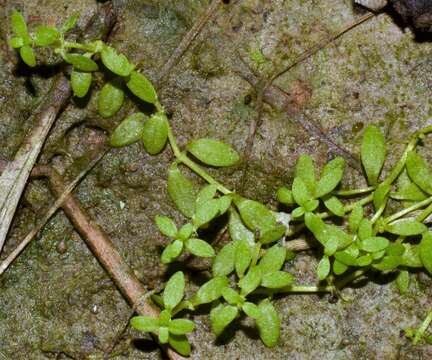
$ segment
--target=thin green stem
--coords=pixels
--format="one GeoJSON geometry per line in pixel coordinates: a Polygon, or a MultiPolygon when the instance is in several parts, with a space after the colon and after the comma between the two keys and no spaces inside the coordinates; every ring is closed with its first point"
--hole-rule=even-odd
{"type": "Polygon", "coordinates": [[[360,277],[366,273],[368,270],[369,272],[369,267],[365,267],[355,271],[352,273],[346,276],[335,282],[334,286],[338,289],[342,289],[343,288],[356,279],[360,277]]]}
{"type": "Polygon", "coordinates": [[[371,221],[371,224],[375,224],[376,221],[380,218],[384,211],[386,206],[386,201],[377,211],[374,215],[370,221],[371,221]]]}
{"type": "Polygon", "coordinates": [[[73,49],[71,48],[78,49],[90,52],[94,52],[95,50],[95,45],[91,44],[84,44],[73,42],[64,41],[63,46],[65,48],[73,49]]]}
{"type": "Polygon", "coordinates": [[[359,195],[371,192],[371,191],[375,190],[375,188],[374,186],[370,186],[365,188],[349,190],[340,190],[335,192],[334,194],[338,196],[352,196],[359,195]]]}
{"type": "Polygon", "coordinates": [[[423,210],[421,214],[416,218],[417,221],[422,222],[428,217],[432,214],[432,204],[430,204],[427,208],[423,210]]]}
{"type": "Polygon", "coordinates": [[[197,164],[189,158],[188,158],[186,154],[180,151],[174,136],[170,127],[168,125],[168,138],[169,142],[174,154],[178,161],[182,163],[188,167],[194,172],[201,177],[210,184],[215,185],[220,192],[226,195],[232,193],[232,192],[216,180],[197,164]]]}
{"type": "Polygon", "coordinates": [[[384,219],[385,223],[390,223],[414,211],[424,207],[432,203],[432,197],[430,197],[426,199],[398,212],[384,219]]]}

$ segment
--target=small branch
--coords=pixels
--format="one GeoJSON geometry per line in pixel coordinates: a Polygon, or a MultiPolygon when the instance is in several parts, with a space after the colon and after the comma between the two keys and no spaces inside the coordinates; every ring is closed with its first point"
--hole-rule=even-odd
{"type": "MultiPolygon", "coordinates": [[[[106,154],[107,150],[107,149],[97,154],[97,156],[92,159],[87,167],[81,172],[78,175],[64,190],[52,206],[48,209],[39,222],[25,237],[19,244],[7,257],[0,265],[0,275],[4,273],[11,264],[18,256],[24,249],[34,238],[38,233],[45,225],[48,221],[61,206],[66,198],[73,190],[77,185],[84,177],[102,158],[106,154]]],[[[3,169],[2,164],[0,161],[0,173],[3,169]]]]}
{"type": "Polygon", "coordinates": [[[217,11],[222,2],[221,0],[213,0],[207,10],[198,20],[193,26],[186,34],[173,52],[160,71],[156,83],[159,87],[167,75],[168,75],[172,68],[176,65],[183,55],[188,49],[193,41],[200,33],[206,24],[214,15],[217,11]]]}
{"type": "Polygon", "coordinates": [[[325,39],[321,42],[310,48],[304,52],[299,56],[289,65],[285,68],[277,73],[272,77],[271,77],[266,86],[267,87],[271,85],[275,80],[281,76],[319,51],[328,45],[333,42],[346,33],[359,25],[374,17],[376,15],[373,13],[369,13],[348,24],[335,34],[325,39]]]}

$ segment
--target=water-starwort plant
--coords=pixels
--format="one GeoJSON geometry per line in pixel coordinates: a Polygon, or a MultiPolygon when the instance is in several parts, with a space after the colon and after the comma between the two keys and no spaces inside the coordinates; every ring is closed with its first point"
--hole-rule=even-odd
{"type": "MultiPolygon", "coordinates": [[[[207,138],[191,140],[183,150],[179,148],[164,109],[150,80],[131,63],[126,56],[100,40],[86,43],[68,41],[68,32],[75,26],[78,16],[74,15],[59,28],[40,26],[30,33],[22,15],[15,11],[11,16],[14,35],[9,44],[18,50],[23,62],[31,67],[36,66],[35,48],[48,47],[72,67],[70,81],[75,97],[82,97],[89,93],[94,71],[110,72],[110,79],[98,92],[98,110],[102,117],[109,118],[119,111],[125,99],[124,85],[142,101],[154,105],[155,111],[150,115],[138,112],[127,116],[110,135],[109,144],[114,147],[122,147],[141,141],[145,151],[152,155],[160,153],[168,143],[176,159],[167,170],[167,190],[171,199],[186,221],[179,225],[167,214],[156,215],[155,222],[160,232],[170,240],[161,255],[161,263],[168,264],[177,260],[185,252],[195,256],[213,259],[209,279],[189,298],[185,299],[186,280],[184,272],[178,270],[168,281],[162,293],[153,295],[152,299],[161,309],[159,317],[137,316],[132,318],[131,325],[138,330],[155,334],[161,344],[168,344],[183,356],[192,352],[186,335],[195,329],[193,320],[175,317],[181,314],[192,313],[203,304],[211,304],[210,319],[212,330],[219,337],[231,323],[244,316],[253,319],[264,344],[270,347],[277,345],[280,331],[280,322],[274,299],[275,294],[283,293],[336,291],[367,271],[393,272],[397,274],[396,283],[401,293],[409,291],[410,270],[422,268],[432,274],[432,233],[424,223],[432,212],[432,174],[426,162],[416,150],[419,141],[432,131],[432,126],[416,131],[411,137],[404,152],[384,178],[382,172],[387,152],[385,138],[378,127],[371,125],[365,129],[360,151],[367,186],[359,189],[340,189],[345,169],[345,159],[337,157],[327,163],[319,173],[310,155],[301,155],[298,159],[292,184],[278,189],[275,195],[283,211],[273,211],[261,202],[243,197],[227,188],[205,170],[205,166],[228,167],[239,163],[241,157],[231,146],[219,140],[207,138]],[[318,285],[299,285],[292,274],[286,270],[294,254],[285,247],[286,241],[300,233],[312,235],[323,251],[317,266],[318,285]],[[199,236],[203,229],[222,216],[226,218],[230,241],[218,250],[199,236]],[[181,170],[185,166],[207,183],[199,189],[181,170]],[[389,201],[399,211],[389,214],[389,201]]],[[[430,313],[418,331],[407,332],[417,342],[423,338],[432,317],[430,313]]]]}

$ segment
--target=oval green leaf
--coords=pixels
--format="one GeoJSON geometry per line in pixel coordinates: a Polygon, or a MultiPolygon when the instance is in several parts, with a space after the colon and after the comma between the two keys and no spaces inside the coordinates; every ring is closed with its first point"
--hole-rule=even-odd
{"type": "Polygon", "coordinates": [[[99,94],[98,99],[98,110],[100,115],[105,118],[111,117],[119,111],[123,103],[124,99],[124,93],[123,91],[117,82],[109,82],[104,85],[99,94]]]}
{"type": "Polygon", "coordinates": [[[133,66],[129,62],[125,55],[119,53],[113,48],[109,46],[104,46],[101,53],[101,58],[103,63],[109,70],[118,75],[124,77],[128,76],[132,72],[133,66]]]}
{"type": "Polygon", "coordinates": [[[186,217],[192,218],[194,214],[195,210],[195,201],[197,192],[192,182],[188,178],[184,176],[178,168],[177,165],[172,165],[169,170],[168,181],[168,192],[170,197],[173,201],[181,213],[182,212],[186,217]]]}
{"type": "Polygon", "coordinates": [[[139,113],[130,115],[121,122],[110,136],[109,141],[110,146],[115,147],[120,147],[132,144],[138,141],[141,137],[143,132],[144,126],[144,122],[146,118],[145,114],[139,113]]]}
{"type": "Polygon", "coordinates": [[[197,140],[190,142],[187,146],[187,150],[199,160],[205,164],[212,166],[218,167],[222,167],[231,166],[237,163],[240,159],[238,153],[229,145],[217,140],[205,138],[197,140]]]}
{"type": "Polygon", "coordinates": [[[163,292],[163,301],[166,309],[171,310],[175,308],[180,302],[183,299],[185,286],[185,281],[183,272],[179,271],[172,275],[166,284],[165,288],[163,292]]]}
{"type": "Polygon", "coordinates": [[[75,96],[80,98],[84,97],[87,93],[90,87],[92,79],[92,74],[87,72],[76,71],[74,70],[71,74],[71,85],[74,95],[75,96]]]}
{"type": "Polygon", "coordinates": [[[133,70],[127,83],[127,87],[131,90],[131,92],[135,95],[142,100],[149,103],[154,104],[158,104],[157,94],[151,82],[144,75],[139,73],[133,70]]]}
{"type": "Polygon", "coordinates": [[[144,147],[149,154],[154,155],[159,153],[164,147],[166,143],[168,135],[168,122],[165,113],[157,113],[152,116],[145,122],[142,136],[143,142],[144,147]]]}
{"type": "Polygon", "coordinates": [[[88,57],[78,54],[66,54],[64,57],[65,61],[72,65],[78,70],[88,72],[98,71],[98,66],[95,61],[94,61],[88,57]]]}
{"type": "Polygon", "coordinates": [[[369,184],[376,185],[382,168],[385,160],[386,152],[385,139],[379,128],[370,124],[365,130],[361,147],[361,159],[369,184]]]}

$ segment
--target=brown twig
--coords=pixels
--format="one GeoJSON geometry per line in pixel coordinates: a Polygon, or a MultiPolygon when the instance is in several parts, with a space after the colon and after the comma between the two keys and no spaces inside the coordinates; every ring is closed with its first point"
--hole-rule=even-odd
{"type": "Polygon", "coordinates": [[[158,75],[156,82],[157,86],[160,86],[165,78],[171,70],[178,62],[194,40],[200,33],[206,24],[214,15],[219,7],[223,2],[220,0],[213,0],[209,6],[207,10],[198,20],[182,39],[167,61],[163,66],[158,75]]]}
{"type": "MultiPolygon", "coordinates": [[[[146,299],[147,290],[139,280],[129,266],[124,260],[115,247],[107,234],[95,223],[72,195],[68,194],[63,201],[62,208],[72,223],[87,245],[104,268],[122,293],[138,314],[154,317],[158,317],[159,311],[157,307],[146,299]]],[[[48,177],[52,191],[58,197],[66,190],[61,177],[52,167],[45,165],[39,165],[32,170],[32,177],[48,177]]],[[[181,360],[186,359],[169,348],[165,348],[166,353],[171,360],[181,360]]]]}
{"type": "MultiPolygon", "coordinates": [[[[45,225],[48,221],[61,206],[66,198],[73,190],[77,185],[84,177],[102,158],[108,150],[104,149],[103,151],[97,152],[97,154],[90,162],[87,167],[76,176],[74,180],[67,185],[62,193],[50,208],[47,210],[38,223],[24,238],[19,244],[7,257],[0,265],[0,275],[4,273],[11,264],[18,256],[24,249],[34,238],[38,233],[45,225]]],[[[4,168],[5,164],[0,161],[0,174],[4,168]]]]}
{"type": "Polygon", "coordinates": [[[364,15],[358,19],[346,25],[340,30],[335,34],[331,36],[319,43],[310,48],[298,56],[292,63],[282,70],[278,72],[273,76],[269,80],[264,88],[266,88],[271,85],[272,85],[275,80],[287,72],[313,55],[328,45],[336,40],[349,31],[361,24],[372,18],[377,14],[374,13],[369,13],[364,15]]]}
{"type": "MultiPolygon", "coordinates": [[[[68,81],[63,74],[59,74],[49,92],[30,118],[28,122],[37,124],[35,126],[16,154],[13,161],[9,163],[4,170],[0,178],[0,252],[1,252],[15,212],[28,178],[50,130],[55,121],[57,115],[67,102],[71,95],[71,89],[68,81]]],[[[101,29],[103,33],[108,34],[110,29],[114,24],[114,18],[111,4],[107,3],[99,7],[98,13],[93,16],[85,30],[87,31],[101,29]],[[92,22],[96,17],[100,22],[92,22]]]]}

